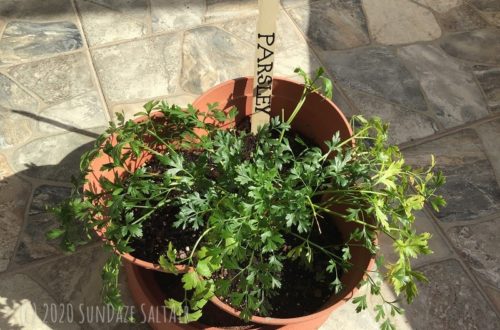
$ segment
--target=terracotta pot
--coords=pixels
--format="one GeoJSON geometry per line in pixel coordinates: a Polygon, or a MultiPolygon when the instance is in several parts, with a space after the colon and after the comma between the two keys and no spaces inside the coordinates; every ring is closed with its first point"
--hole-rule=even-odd
{"type": "MultiPolygon", "coordinates": [[[[263,328],[298,329],[315,329],[325,322],[331,312],[349,300],[356,291],[356,287],[363,278],[366,269],[373,269],[374,262],[373,257],[366,249],[359,247],[351,247],[352,262],[355,266],[340,278],[345,288],[338,294],[333,296],[316,312],[312,314],[294,318],[274,318],[254,316],[251,321],[263,328]]],[[[341,139],[346,139],[352,136],[352,130],[347,120],[335,104],[318,94],[311,94],[292,124],[293,129],[325,150],[324,141],[329,140],[339,130],[341,139]]],[[[237,120],[251,114],[253,79],[248,77],[225,82],[211,89],[194,101],[193,106],[203,111],[207,110],[207,104],[217,102],[220,109],[228,110],[234,106],[241,111],[237,120]]],[[[285,119],[289,117],[298,101],[303,90],[303,86],[292,81],[274,77],[271,116],[281,116],[283,111],[285,119]]],[[[151,306],[162,303],[160,296],[164,295],[151,278],[142,271],[133,267],[127,267],[127,274],[131,283],[131,290],[137,304],[144,304],[151,306]],[[144,285],[153,285],[148,288],[140,287],[144,285]]],[[[210,301],[220,310],[235,318],[239,315],[239,311],[226,304],[215,297],[210,301]]],[[[357,224],[337,221],[335,224],[345,241],[350,234],[356,228],[357,224]]],[[[150,325],[155,329],[176,329],[169,323],[155,323],[150,325]]],[[[206,327],[200,323],[194,323],[195,328],[199,326],[206,327]]]]}

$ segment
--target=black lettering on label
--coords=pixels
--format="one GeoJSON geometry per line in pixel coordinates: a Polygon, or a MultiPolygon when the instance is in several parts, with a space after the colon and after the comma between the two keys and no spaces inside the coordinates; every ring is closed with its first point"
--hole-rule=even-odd
{"type": "Polygon", "coordinates": [[[257,81],[259,85],[271,85],[272,81],[272,77],[268,75],[259,75],[257,81]]]}
{"type": "Polygon", "coordinates": [[[275,33],[273,33],[269,35],[261,34],[259,32],[258,37],[258,39],[264,38],[268,46],[270,46],[274,44],[275,40],[275,33]]]}
{"type": "Polygon", "coordinates": [[[273,64],[272,62],[268,64],[258,64],[258,75],[262,75],[265,72],[271,72],[273,68],[273,64]]]}
{"type": "Polygon", "coordinates": [[[259,63],[265,60],[273,55],[275,53],[270,50],[264,47],[260,44],[258,44],[258,49],[262,49],[262,53],[263,57],[257,59],[259,63]]]}

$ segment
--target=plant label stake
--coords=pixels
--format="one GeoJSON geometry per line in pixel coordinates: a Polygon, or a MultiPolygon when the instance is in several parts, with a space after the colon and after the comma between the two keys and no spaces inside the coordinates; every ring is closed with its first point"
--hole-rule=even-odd
{"type": "Polygon", "coordinates": [[[256,133],[259,127],[269,122],[271,106],[272,84],[276,35],[276,21],[279,8],[279,0],[258,0],[259,12],[259,16],[257,26],[257,46],[254,64],[255,65],[253,91],[253,106],[251,120],[251,129],[253,133],[256,133]]]}

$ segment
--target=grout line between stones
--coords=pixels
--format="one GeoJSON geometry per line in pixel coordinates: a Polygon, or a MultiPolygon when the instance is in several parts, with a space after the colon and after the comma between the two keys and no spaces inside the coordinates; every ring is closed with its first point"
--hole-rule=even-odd
{"type": "Polygon", "coordinates": [[[111,118],[108,107],[102,88],[100,81],[98,77],[90,51],[90,50],[86,36],[84,32],[79,11],[77,9],[76,0],[71,0],[71,4],[76,18],[76,23],[82,36],[83,42],[84,44],[82,48],[85,53],[88,62],[88,66],[91,72],[92,78],[94,82],[95,87],[100,97],[106,119],[110,122],[111,118]]]}

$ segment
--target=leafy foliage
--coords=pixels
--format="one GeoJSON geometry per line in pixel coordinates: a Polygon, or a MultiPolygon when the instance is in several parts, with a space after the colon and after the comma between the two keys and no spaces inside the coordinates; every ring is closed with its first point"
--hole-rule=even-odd
{"type": "MultiPolygon", "coordinates": [[[[118,125],[113,124],[96,142],[95,147],[82,157],[81,168],[83,181],[76,181],[73,198],[55,210],[61,220],[61,227],[51,232],[50,237],[63,237],[63,245],[70,250],[75,248],[74,228],[80,223],[91,233],[95,229],[106,229],[103,233],[108,246],[120,253],[132,252],[130,240],[143,235],[142,226],[153,214],[166,205],[180,208],[173,227],[198,231],[199,235],[188,256],[180,258],[174,245],[170,244],[158,262],[166,270],[177,273],[176,264],[190,265],[193,270],[180,275],[186,293],[184,301],[166,300],[166,305],[186,322],[199,319],[203,307],[214,294],[225,299],[241,311],[241,317],[247,320],[254,314],[267,315],[273,309],[268,300],[282,287],[283,264],[287,260],[300,260],[305,269],[321,255],[328,259],[323,274],[336,294],[343,289],[339,273],[356,266],[351,263],[351,247],[361,245],[374,254],[379,251],[373,240],[380,233],[392,237],[399,259],[393,264],[388,264],[387,277],[398,295],[402,294],[410,303],[417,293],[415,282],[425,280],[424,276],[411,268],[410,259],[432,252],[428,248],[429,233],[416,234],[413,228],[415,211],[422,209],[427,201],[437,209],[446,203],[435,191],[444,181],[443,176],[434,170],[434,160],[428,169],[414,169],[406,164],[398,148],[387,144],[387,126],[378,119],[353,118],[354,137],[342,141],[338,133],[325,143],[326,152],[291,133],[291,124],[309,94],[319,91],[318,82],[325,86],[327,95],[331,95],[332,83],[323,76],[321,69],[312,80],[299,70],[306,82],[302,98],[288,120],[273,118],[269,125],[262,126],[256,135],[233,128],[220,128],[235,119],[237,111],[224,112],[211,105],[208,112],[202,113],[192,107],[184,109],[162,102],[148,102],[140,116],[147,116],[143,121],[126,121],[120,115],[118,125]],[[331,218],[354,223],[358,225],[341,247],[325,246],[315,239],[331,218]],[[90,162],[103,153],[110,157],[110,162],[102,166],[102,170],[121,170],[123,174],[114,176],[114,180],[99,179],[104,191],[97,193],[83,188],[90,162]],[[146,154],[153,155],[166,170],[160,173],[148,171],[144,166],[132,170],[128,162],[139,159],[146,154]]],[[[114,255],[106,265],[103,273],[106,301],[120,308],[118,282],[119,257],[114,255]]],[[[382,320],[382,329],[393,329],[387,315],[402,312],[394,303],[385,301],[388,307],[375,306],[377,320],[382,320]]],[[[372,294],[380,294],[380,283],[367,274],[372,294]]],[[[368,307],[366,297],[361,296],[354,299],[358,312],[368,307]]]]}

